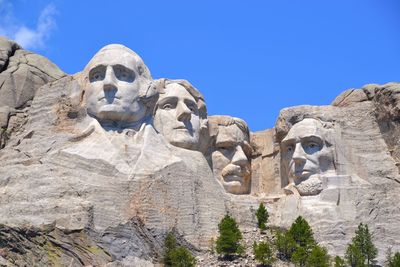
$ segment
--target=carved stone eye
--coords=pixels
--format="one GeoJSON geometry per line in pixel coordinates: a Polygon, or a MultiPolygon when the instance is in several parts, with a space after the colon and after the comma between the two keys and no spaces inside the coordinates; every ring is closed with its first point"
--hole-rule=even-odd
{"type": "Polygon", "coordinates": [[[162,109],[169,110],[173,108],[171,104],[167,103],[163,105],[162,108],[162,109]]]}
{"type": "Polygon", "coordinates": [[[99,81],[104,79],[104,76],[99,72],[97,72],[93,74],[92,77],[91,81],[99,81]]]}

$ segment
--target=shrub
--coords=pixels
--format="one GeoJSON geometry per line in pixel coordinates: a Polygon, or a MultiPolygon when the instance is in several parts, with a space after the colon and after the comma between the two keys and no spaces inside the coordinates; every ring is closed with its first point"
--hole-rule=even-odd
{"type": "Polygon", "coordinates": [[[255,241],[253,244],[253,250],[255,257],[255,259],[263,265],[271,265],[275,260],[273,253],[273,251],[270,245],[271,244],[269,244],[265,242],[260,242],[258,245],[255,241]]]}
{"type": "Polygon", "coordinates": [[[400,252],[396,252],[393,257],[392,254],[391,249],[389,249],[387,255],[386,262],[386,266],[389,267],[400,267],[400,252]]]}
{"type": "Polygon", "coordinates": [[[196,261],[195,259],[187,248],[181,246],[177,246],[177,243],[175,238],[173,234],[169,232],[165,239],[164,244],[165,248],[164,261],[165,266],[182,267],[190,267],[195,266],[196,261]]]}
{"type": "Polygon", "coordinates": [[[288,232],[277,232],[276,237],[275,245],[278,252],[278,257],[282,260],[290,260],[291,257],[296,247],[296,244],[293,239],[288,232]]]}
{"type": "Polygon", "coordinates": [[[258,223],[258,228],[262,230],[265,230],[266,228],[266,224],[268,220],[269,215],[263,203],[260,203],[259,207],[256,212],[256,215],[258,223]]]}
{"type": "Polygon", "coordinates": [[[216,250],[218,254],[224,254],[225,257],[229,257],[233,254],[240,254],[243,252],[243,248],[240,243],[241,239],[242,239],[242,235],[235,220],[227,214],[221,221],[218,226],[219,228],[219,236],[216,242],[216,250]]]}
{"type": "Polygon", "coordinates": [[[400,252],[396,252],[392,259],[391,264],[391,266],[389,267],[400,267],[400,252]]]}
{"type": "Polygon", "coordinates": [[[330,265],[330,258],[328,254],[327,249],[318,245],[316,245],[312,250],[310,254],[306,260],[306,264],[304,264],[308,267],[329,267],[330,265]]]}
{"type": "Polygon", "coordinates": [[[336,256],[334,259],[334,267],[346,267],[344,259],[343,260],[340,256],[336,256]]]}
{"type": "Polygon", "coordinates": [[[182,267],[193,267],[195,266],[196,262],[195,258],[191,255],[190,251],[187,248],[180,246],[171,251],[169,256],[171,265],[167,265],[165,266],[182,267]]]}

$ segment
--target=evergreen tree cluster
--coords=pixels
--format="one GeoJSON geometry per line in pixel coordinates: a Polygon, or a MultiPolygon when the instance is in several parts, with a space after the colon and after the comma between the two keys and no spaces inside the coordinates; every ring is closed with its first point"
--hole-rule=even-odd
{"type": "Polygon", "coordinates": [[[276,245],[278,252],[278,257],[282,260],[286,261],[288,260],[294,263],[298,266],[321,267],[330,267],[330,258],[327,252],[326,248],[319,246],[314,239],[313,232],[307,221],[303,217],[299,216],[286,233],[280,232],[276,235],[276,245]]]}
{"type": "Polygon", "coordinates": [[[372,241],[372,237],[370,233],[367,225],[360,223],[356,231],[351,243],[349,244],[347,248],[345,257],[348,264],[352,267],[358,267],[371,266],[378,253],[378,252],[372,241]]]}
{"type": "MultiPolygon", "coordinates": [[[[297,267],[366,267],[373,266],[378,252],[372,241],[372,236],[366,224],[360,223],[351,242],[348,246],[344,258],[337,256],[331,259],[326,248],[318,245],[314,238],[313,232],[309,224],[303,217],[299,216],[291,226],[288,231],[277,231],[275,234],[275,243],[269,240],[258,243],[253,242],[253,250],[255,258],[258,262],[264,266],[272,266],[276,260],[276,255],[280,260],[293,262],[297,267]]],[[[244,248],[241,243],[242,235],[234,218],[227,214],[221,221],[218,226],[219,230],[219,235],[215,243],[215,251],[226,259],[230,260],[236,255],[240,255],[244,252],[244,248]]],[[[184,267],[188,267],[195,266],[196,261],[187,248],[178,245],[174,236],[170,232],[165,239],[165,249],[164,262],[165,266],[184,267]]],[[[266,230],[269,215],[262,202],[256,212],[257,225],[261,231],[266,230]]],[[[386,259],[386,267],[400,267],[400,251],[393,254],[389,249],[386,259]]]]}

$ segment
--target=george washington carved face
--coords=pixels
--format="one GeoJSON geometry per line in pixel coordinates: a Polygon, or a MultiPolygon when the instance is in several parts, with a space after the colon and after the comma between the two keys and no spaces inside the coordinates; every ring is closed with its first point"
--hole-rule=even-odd
{"type": "Polygon", "coordinates": [[[85,79],[85,97],[88,114],[94,117],[100,121],[113,121],[130,123],[139,121],[145,116],[147,109],[141,99],[146,93],[151,77],[148,70],[140,57],[127,47],[120,45],[108,45],[100,50],[91,60],[86,67],[84,71],[85,79]]]}

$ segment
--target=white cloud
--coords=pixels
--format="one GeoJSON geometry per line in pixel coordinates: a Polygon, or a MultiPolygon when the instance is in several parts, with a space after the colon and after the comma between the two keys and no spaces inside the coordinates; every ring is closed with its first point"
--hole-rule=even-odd
{"type": "Polygon", "coordinates": [[[16,20],[13,14],[13,7],[11,3],[6,0],[0,0],[0,15],[1,19],[0,24],[0,35],[4,35],[20,44],[23,48],[30,49],[34,49],[43,48],[45,45],[45,41],[49,38],[52,31],[55,28],[56,24],[54,17],[56,10],[54,5],[52,4],[47,5],[41,12],[38,19],[36,27],[34,29],[26,27],[23,23],[16,20]]]}

